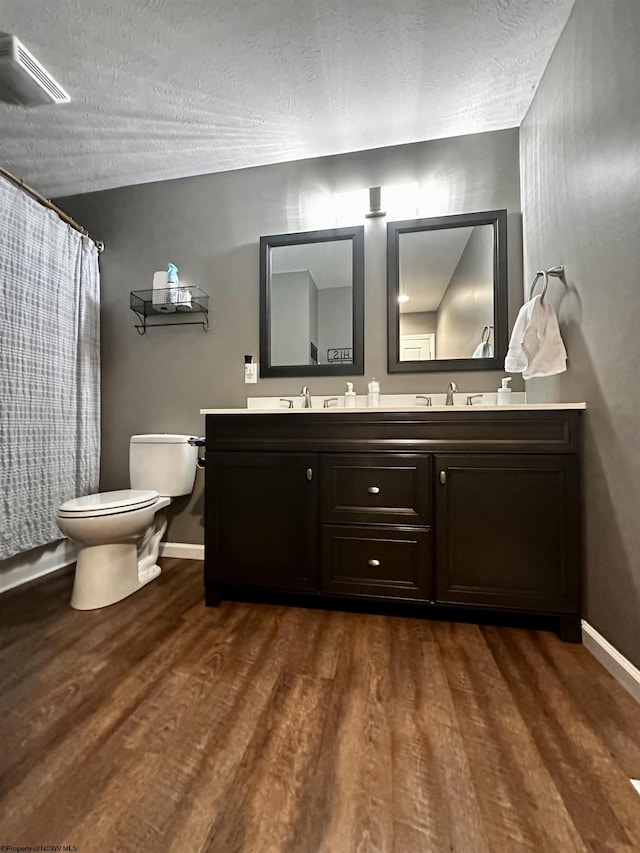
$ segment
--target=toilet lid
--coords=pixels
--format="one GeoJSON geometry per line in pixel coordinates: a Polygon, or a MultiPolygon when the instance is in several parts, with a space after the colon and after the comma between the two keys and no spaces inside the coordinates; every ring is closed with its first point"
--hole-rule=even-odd
{"type": "Polygon", "coordinates": [[[67,501],[60,506],[58,511],[60,515],[69,516],[84,516],[106,514],[111,514],[115,511],[128,511],[145,508],[153,504],[159,496],[158,492],[151,490],[134,490],[128,489],[100,493],[84,496],[67,501]]]}

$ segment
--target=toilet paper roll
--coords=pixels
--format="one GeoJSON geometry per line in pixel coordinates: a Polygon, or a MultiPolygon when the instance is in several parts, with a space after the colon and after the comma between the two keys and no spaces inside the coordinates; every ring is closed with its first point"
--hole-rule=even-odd
{"type": "Polygon", "coordinates": [[[171,296],[171,291],[167,288],[169,287],[167,281],[168,275],[167,271],[159,271],[154,273],[153,280],[153,288],[152,303],[154,308],[160,311],[172,311],[176,310],[173,306],[167,307],[162,306],[169,306],[172,301],[171,296]]]}
{"type": "Polygon", "coordinates": [[[176,301],[176,306],[178,311],[192,311],[192,297],[189,288],[182,288],[178,290],[176,301]]]}
{"type": "Polygon", "coordinates": [[[168,281],[168,274],[166,270],[162,271],[154,272],[153,281],[153,289],[166,289],[168,286],[167,279],[168,281]]]}
{"type": "Polygon", "coordinates": [[[168,302],[164,302],[160,303],[154,303],[154,307],[157,311],[165,313],[170,313],[176,311],[176,305],[172,303],[168,302]]]}

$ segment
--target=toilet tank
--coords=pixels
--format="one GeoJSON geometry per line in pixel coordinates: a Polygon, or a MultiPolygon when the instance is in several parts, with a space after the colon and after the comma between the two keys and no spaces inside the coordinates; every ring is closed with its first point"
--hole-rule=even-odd
{"type": "Polygon", "coordinates": [[[162,496],[172,497],[192,493],[196,471],[198,451],[197,447],[189,445],[190,435],[162,434],[132,435],[130,442],[129,463],[130,483],[131,489],[144,489],[155,490],[162,496]]]}

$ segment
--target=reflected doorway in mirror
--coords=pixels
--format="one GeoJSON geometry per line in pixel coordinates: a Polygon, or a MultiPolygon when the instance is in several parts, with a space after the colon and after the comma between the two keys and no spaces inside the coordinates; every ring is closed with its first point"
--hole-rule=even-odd
{"type": "Polygon", "coordinates": [[[404,335],[400,334],[400,359],[403,361],[423,361],[435,359],[435,334],[426,334],[404,335]]]}

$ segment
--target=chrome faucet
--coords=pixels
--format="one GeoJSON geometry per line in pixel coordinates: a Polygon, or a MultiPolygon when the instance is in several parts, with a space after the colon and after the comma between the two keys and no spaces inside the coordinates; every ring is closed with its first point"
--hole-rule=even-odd
{"type": "Polygon", "coordinates": [[[458,388],[455,382],[451,381],[448,388],[446,397],[446,401],[445,406],[454,406],[454,398],[453,396],[454,392],[458,392],[458,388]]]}
{"type": "Polygon", "coordinates": [[[308,386],[304,386],[301,390],[301,395],[303,398],[302,408],[312,408],[312,405],[310,391],[308,386]]]}

